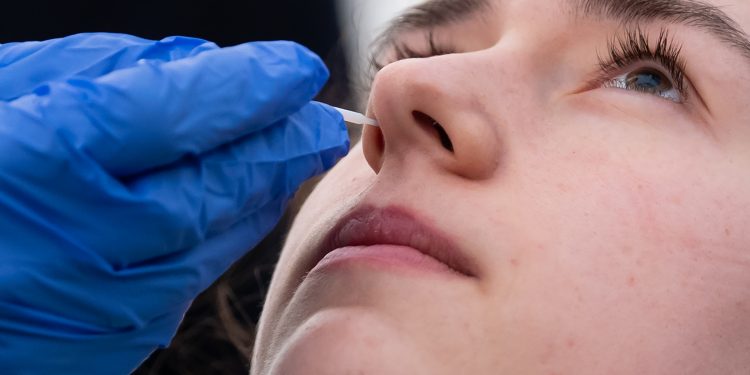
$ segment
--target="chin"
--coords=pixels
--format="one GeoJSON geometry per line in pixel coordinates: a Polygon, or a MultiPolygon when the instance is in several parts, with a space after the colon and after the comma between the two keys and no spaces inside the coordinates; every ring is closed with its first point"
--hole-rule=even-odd
{"type": "Polygon", "coordinates": [[[273,357],[262,360],[269,366],[254,373],[274,375],[341,374],[423,374],[434,373],[425,368],[421,369],[425,364],[414,347],[382,318],[359,308],[338,308],[320,311],[308,318],[280,343],[273,357]]]}

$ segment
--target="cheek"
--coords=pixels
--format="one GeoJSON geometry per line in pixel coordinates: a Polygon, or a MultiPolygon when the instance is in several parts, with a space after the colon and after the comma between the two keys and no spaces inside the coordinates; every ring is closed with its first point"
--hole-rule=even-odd
{"type": "MultiPolygon", "coordinates": [[[[728,157],[718,147],[696,137],[675,138],[655,131],[635,131],[631,128],[621,132],[589,130],[587,139],[555,144],[554,148],[539,143],[541,157],[527,155],[524,162],[530,172],[524,174],[525,190],[540,199],[529,200],[527,221],[537,223],[539,232],[534,250],[522,255],[522,264],[528,264],[521,281],[538,292],[533,300],[529,299],[529,311],[540,301],[557,306],[546,310],[559,312],[581,327],[600,326],[602,333],[612,328],[611,322],[617,321],[621,330],[611,335],[622,335],[622,342],[644,340],[662,348],[694,338],[708,345],[750,333],[746,304],[750,301],[750,185],[745,171],[750,161],[730,163],[728,157]],[[659,341],[638,334],[645,331],[638,327],[650,327],[649,335],[662,336],[659,341]]],[[[558,318],[544,315],[538,319],[558,318]]]]}
{"type": "MultiPolygon", "coordinates": [[[[723,153],[700,142],[671,142],[655,133],[634,138],[631,130],[596,134],[596,126],[590,125],[587,138],[577,137],[547,145],[542,137],[529,152],[510,152],[507,165],[513,166],[496,186],[505,186],[502,196],[513,196],[495,216],[507,221],[510,213],[515,227],[499,241],[485,243],[485,247],[499,249],[491,260],[495,268],[489,323],[500,312],[507,312],[501,323],[536,350],[534,354],[541,363],[565,362],[576,357],[570,353],[596,353],[601,362],[617,363],[626,347],[630,357],[640,357],[644,368],[665,369],[654,373],[667,373],[668,366],[684,366],[699,352],[747,358],[737,353],[750,347],[750,322],[747,318],[750,301],[750,185],[745,172],[750,162],[730,164],[723,153]],[[670,353],[668,358],[654,353],[670,353]]],[[[571,372],[575,372],[576,363],[570,362],[571,372]]]]}
{"type": "Polygon", "coordinates": [[[707,151],[701,152],[701,145],[654,147],[649,152],[637,153],[627,146],[589,154],[585,151],[569,160],[574,164],[583,166],[565,182],[561,182],[556,187],[569,197],[559,200],[565,204],[565,217],[579,220],[577,228],[595,238],[608,238],[612,245],[621,243],[623,251],[632,250],[640,256],[659,258],[664,257],[670,260],[702,258],[707,262],[712,254],[717,258],[744,257],[750,241],[747,234],[750,200],[750,182],[740,168],[733,167],[720,152],[707,151]]]}
{"type": "Polygon", "coordinates": [[[557,215],[562,226],[568,228],[568,233],[580,235],[619,247],[636,255],[655,257],[664,256],[671,260],[699,257],[720,252],[726,257],[742,257],[750,243],[750,238],[742,228],[748,228],[750,213],[750,175],[745,172],[750,166],[750,160],[733,152],[724,144],[707,134],[706,130],[682,115],[675,114],[673,108],[663,110],[657,106],[649,107],[637,96],[622,98],[622,93],[607,91],[592,96],[600,99],[594,107],[602,108],[601,101],[622,104],[627,109],[640,108],[645,110],[638,116],[627,117],[620,107],[586,117],[572,117],[558,121],[564,125],[547,138],[557,141],[551,147],[544,143],[540,158],[529,157],[530,162],[547,171],[528,183],[545,189],[543,193],[553,198],[559,209],[557,215]]]}

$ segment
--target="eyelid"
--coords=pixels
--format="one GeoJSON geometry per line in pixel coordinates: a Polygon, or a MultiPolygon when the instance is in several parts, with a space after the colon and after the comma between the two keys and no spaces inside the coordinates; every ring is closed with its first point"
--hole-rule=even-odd
{"type": "Polygon", "coordinates": [[[594,82],[596,87],[600,87],[618,75],[644,67],[650,67],[663,73],[675,87],[682,97],[681,103],[685,103],[688,99],[691,86],[685,72],[686,61],[681,57],[682,46],[673,39],[666,28],[661,28],[655,47],[650,42],[646,32],[639,27],[635,27],[617,35],[608,42],[609,55],[605,58],[597,53],[600,73],[594,82]]]}
{"type": "Polygon", "coordinates": [[[426,58],[449,54],[456,53],[455,49],[444,46],[437,42],[434,30],[429,29],[427,30],[421,31],[425,39],[424,45],[427,45],[427,52],[421,52],[414,48],[408,45],[406,41],[395,39],[390,41],[385,45],[380,47],[385,50],[392,49],[395,55],[390,59],[383,63],[375,62],[376,70],[380,70],[385,66],[391,63],[406,59],[415,58],[426,58]]]}

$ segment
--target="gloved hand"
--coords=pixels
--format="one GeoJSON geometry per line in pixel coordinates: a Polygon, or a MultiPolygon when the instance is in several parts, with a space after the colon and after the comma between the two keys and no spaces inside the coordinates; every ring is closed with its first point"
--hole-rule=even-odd
{"type": "Polygon", "coordinates": [[[326,105],[310,102],[329,76],[326,68],[314,54],[290,42],[253,43],[222,49],[202,40],[177,37],[155,42],[116,34],[85,34],[43,42],[0,45],[0,374],[122,374],[133,370],[154,348],[168,344],[192,299],[269,232],[283,213],[286,203],[303,181],[330,168],[349,150],[348,136],[341,116],[326,105]]]}

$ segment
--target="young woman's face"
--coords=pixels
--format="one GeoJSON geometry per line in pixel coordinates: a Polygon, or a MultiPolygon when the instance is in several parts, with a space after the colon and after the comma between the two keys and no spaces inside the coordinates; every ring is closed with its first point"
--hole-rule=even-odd
{"type": "MultiPolygon", "coordinates": [[[[393,62],[380,71],[374,81],[367,113],[379,121],[380,129],[366,128],[362,141],[319,185],[304,206],[291,230],[268,296],[254,355],[254,372],[281,374],[747,374],[750,366],[750,49],[706,29],[711,11],[699,9],[694,19],[677,13],[671,21],[642,18],[639,25],[619,22],[615,13],[575,10],[572,0],[493,0],[488,6],[432,30],[434,44],[455,53],[393,62]]],[[[750,2],[742,0],[712,1],[744,28],[750,27],[750,2]]],[[[429,44],[414,29],[403,35],[408,48],[426,53],[429,44]]],[[[639,8],[662,3],[664,12],[679,1],[637,1],[639,8]]]]}

